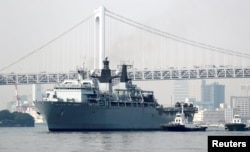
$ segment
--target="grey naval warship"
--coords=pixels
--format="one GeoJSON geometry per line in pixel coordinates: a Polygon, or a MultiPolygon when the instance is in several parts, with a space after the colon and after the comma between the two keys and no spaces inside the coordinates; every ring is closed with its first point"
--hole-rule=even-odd
{"type": "MultiPolygon", "coordinates": [[[[109,61],[106,57],[103,62],[104,65],[99,74],[97,73],[91,73],[83,68],[78,68],[78,79],[74,80],[65,80],[61,83],[56,85],[53,90],[46,90],[46,96],[40,101],[33,101],[38,110],[38,113],[42,114],[46,121],[49,131],[113,131],[117,130],[121,131],[126,130],[161,130],[161,124],[167,123],[174,120],[176,113],[181,110],[180,104],[170,107],[164,107],[158,103],[154,96],[153,91],[146,91],[139,88],[136,85],[132,84],[132,80],[127,77],[127,68],[131,66],[125,64],[118,66],[121,68],[121,72],[114,72],[109,69],[109,61]]],[[[197,108],[192,105],[186,105],[184,109],[185,116],[192,122],[194,114],[197,112],[197,108]]]]}

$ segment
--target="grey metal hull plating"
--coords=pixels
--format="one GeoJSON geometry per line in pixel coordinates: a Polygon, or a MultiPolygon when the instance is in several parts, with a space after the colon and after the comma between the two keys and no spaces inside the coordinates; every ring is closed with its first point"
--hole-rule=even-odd
{"type": "Polygon", "coordinates": [[[47,122],[48,128],[51,131],[75,131],[86,130],[90,131],[101,130],[161,130],[161,124],[167,123],[174,120],[175,112],[163,112],[157,108],[148,106],[149,107],[130,106],[132,107],[120,106],[106,106],[92,105],[80,103],[64,102],[36,101],[35,104],[39,111],[45,118],[47,122]]]}

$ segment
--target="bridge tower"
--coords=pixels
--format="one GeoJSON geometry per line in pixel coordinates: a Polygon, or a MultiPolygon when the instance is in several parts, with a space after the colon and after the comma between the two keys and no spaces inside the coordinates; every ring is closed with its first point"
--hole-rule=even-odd
{"type": "Polygon", "coordinates": [[[94,69],[102,69],[102,61],[104,60],[105,54],[105,7],[103,6],[101,6],[95,10],[94,23],[94,69]]]}

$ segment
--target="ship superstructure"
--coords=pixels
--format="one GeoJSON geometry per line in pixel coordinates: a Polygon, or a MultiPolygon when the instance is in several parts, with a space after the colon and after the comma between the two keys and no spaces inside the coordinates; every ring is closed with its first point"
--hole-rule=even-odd
{"type": "MultiPolygon", "coordinates": [[[[87,130],[146,130],[157,130],[161,129],[160,125],[168,122],[174,120],[176,113],[182,108],[178,107],[171,107],[165,108],[158,104],[157,100],[155,99],[153,91],[146,91],[141,89],[134,85],[127,75],[127,71],[128,65],[125,64],[121,65],[121,73],[119,72],[113,75],[109,67],[109,61],[106,57],[103,62],[104,66],[100,74],[94,72],[89,74],[85,68],[78,69],[79,78],[75,80],[66,80],[60,84],[54,87],[54,89],[46,92],[46,97],[41,101],[36,101],[34,102],[39,111],[45,118],[48,125],[48,129],[52,131],[87,130]],[[118,84],[114,86],[114,82],[119,81],[118,84]]],[[[191,121],[195,112],[197,112],[197,108],[193,107],[187,107],[183,110],[191,121]]]]}
{"type": "Polygon", "coordinates": [[[246,125],[246,124],[241,121],[241,118],[239,114],[235,114],[233,118],[231,123],[226,123],[225,126],[225,130],[232,131],[243,131],[247,130],[246,125]]]}

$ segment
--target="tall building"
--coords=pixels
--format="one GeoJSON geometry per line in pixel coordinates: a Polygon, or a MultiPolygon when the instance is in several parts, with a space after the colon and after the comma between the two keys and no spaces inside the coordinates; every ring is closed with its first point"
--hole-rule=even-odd
{"type": "Polygon", "coordinates": [[[32,101],[38,100],[42,100],[42,91],[41,84],[33,84],[32,87],[32,101]]]}
{"type": "Polygon", "coordinates": [[[232,122],[233,117],[235,112],[235,108],[225,108],[225,122],[227,123],[232,122]]]}
{"type": "Polygon", "coordinates": [[[244,96],[250,96],[250,84],[242,84],[241,87],[241,95],[244,96]]]}
{"type": "Polygon", "coordinates": [[[190,97],[189,96],[188,87],[189,89],[189,84],[187,80],[177,80],[175,81],[174,82],[174,100],[175,104],[177,102],[184,102],[186,98],[190,97]]]}
{"type": "Polygon", "coordinates": [[[230,104],[231,108],[237,109],[236,110],[240,115],[243,121],[245,121],[249,119],[250,119],[250,96],[231,96],[230,104]]]}
{"type": "Polygon", "coordinates": [[[225,113],[224,109],[218,109],[216,110],[199,110],[198,113],[195,113],[194,118],[194,123],[201,124],[205,124],[214,125],[223,124],[225,121],[225,113]]]}
{"type": "Polygon", "coordinates": [[[186,98],[192,98],[196,100],[197,101],[201,101],[201,85],[202,81],[206,81],[204,80],[178,80],[174,81],[174,102],[178,102],[185,101],[186,98]]]}
{"type": "Polygon", "coordinates": [[[202,95],[201,89],[202,85],[202,82],[203,84],[205,80],[193,80],[189,82],[190,86],[189,91],[190,98],[195,98],[197,102],[198,101],[201,101],[202,95]]]}
{"type": "Polygon", "coordinates": [[[225,102],[225,85],[221,85],[217,83],[219,82],[211,83],[213,84],[208,84],[208,85],[203,82],[202,85],[202,102],[208,102],[213,103],[213,109],[218,108],[219,108],[220,104],[225,102]]]}
{"type": "Polygon", "coordinates": [[[225,114],[224,109],[219,109],[221,110],[212,111],[208,110],[210,111],[204,111],[203,114],[203,120],[205,123],[212,124],[224,123],[225,121],[225,114]]]}
{"type": "Polygon", "coordinates": [[[174,102],[186,101],[184,100],[187,98],[193,98],[198,102],[206,102],[203,104],[207,110],[208,109],[213,110],[216,108],[219,108],[219,105],[225,101],[225,85],[221,85],[217,82],[210,84],[206,84],[206,81],[204,80],[176,80],[174,83],[174,102]],[[205,105],[209,105],[208,106],[207,109],[205,105]],[[210,106],[213,105],[212,107],[210,106]]]}

